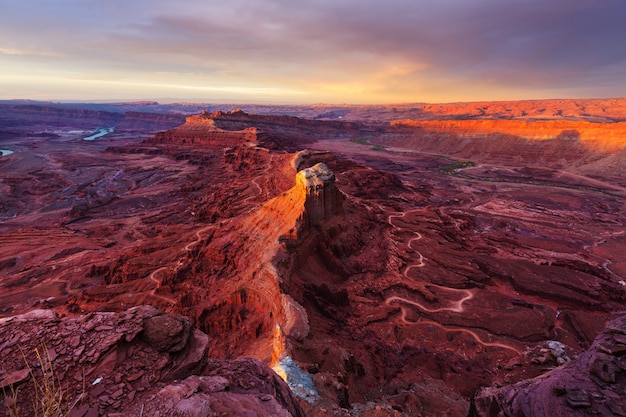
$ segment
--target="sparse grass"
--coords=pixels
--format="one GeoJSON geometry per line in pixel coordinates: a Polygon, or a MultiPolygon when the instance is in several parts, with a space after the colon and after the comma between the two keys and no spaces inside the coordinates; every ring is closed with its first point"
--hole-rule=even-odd
{"type": "Polygon", "coordinates": [[[35,372],[29,363],[24,351],[20,348],[23,359],[32,381],[32,389],[31,393],[32,397],[31,410],[24,410],[25,406],[19,407],[18,401],[20,388],[10,384],[8,391],[4,390],[5,401],[8,411],[10,417],[20,417],[24,416],[43,417],[64,417],[68,416],[81,400],[85,391],[85,383],[83,377],[83,389],[81,394],[77,397],[75,401],[71,402],[67,390],[62,388],[59,380],[55,373],[51,357],[46,345],[42,342],[41,346],[34,349],[34,353],[40,368],[41,374],[35,372]]]}
{"type": "Polygon", "coordinates": [[[372,145],[371,149],[377,151],[386,151],[387,147],[383,145],[370,143],[369,138],[361,137],[357,138],[354,138],[350,139],[350,141],[357,144],[366,145],[372,145]]]}
{"type": "Polygon", "coordinates": [[[360,137],[358,138],[354,138],[350,139],[351,142],[364,145],[368,145],[369,144],[369,140],[366,138],[360,137]]]}
{"type": "Polygon", "coordinates": [[[20,417],[17,408],[17,396],[18,394],[16,389],[13,385],[9,385],[9,392],[8,394],[6,388],[3,388],[3,392],[5,400],[5,404],[8,410],[9,417],[20,417]]]}
{"type": "Polygon", "coordinates": [[[441,167],[440,171],[444,173],[449,175],[454,174],[456,174],[458,170],[465,168],[472,167],[476,165],[475,163],[471,161],[461,160],[453,160],[453,162],[449,164],[442,167],[441,167]]]}

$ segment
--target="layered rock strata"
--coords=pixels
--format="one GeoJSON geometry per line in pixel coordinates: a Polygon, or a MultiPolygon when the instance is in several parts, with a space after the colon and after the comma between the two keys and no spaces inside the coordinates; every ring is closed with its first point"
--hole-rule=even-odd
{"type": "Polygon", "coordinates": [[[318,163],[312,167],[301,170],[296,176],[296,185],[301,191],[305,193],[305,219],[312,225],[319,225],[325,220],[338,213],[341,206],[341,197],[335,185],[335,175],[330,171],[326,165],[322,163],[318,163]]]}
{"type": "Polygon", "coordinates": [[[592,346],[577,359],[536,378],[505,387],[492,387],[481,389],[473,399],[470,417],[485,417],[508,416],[522,417],[541,416],[584,416],[588,415],[617,416],[626,416],[626,313],[608,323],[605,329],[595,340],[592,346]]]}
{"type": "Polygon", "coordinates": [[[398,149],[408,149],[424,153],[441,154],[458,158],[465,158],[477,162],[505,164],[509,166],[549,166],[556,169],[570,170],[575,167],[581,167],[602,175],[617,171],[614,167],[624,164],[624,150],[626,146],[626,122],[600,123],[585,121],[555,120],[397,120],[391,122],[388,130],[370,142],[398,149]]]}
{"type": "Polygon", "coordinates": [[[441,139],[451,136],[455,136],[459,138],[485,138],[491,135],[505,135],[514,136],[532,141],[543,141],[553,139],[558,139],[562,141],[580,141],[587,146],[595,150],[613,152],[626,146],[626,140],[624,136],[626,129],[626,122],[614,123],[596,123],[585,121],[551,120],[441,120],[431,121],[397,120],[390,123],[391,128],[412,128],[420,131],[426,137],[432,136],[441,139]]]}
{"type": "Polygon", "coordinates": [[[195,417],[216,415],[241,416],[304,416],[286,384],[263,363],[253,359],[226,361],[207,358],[206,354],[210,341],[206,334],[192,328],[188,319],[182,316],[166,314],[149,306],[138,306],[120,313],[99,312],[81,316],[60,318],[51,310],[35,310],[25,314],[2,319],[0,323],[0,337],[3,343],[0,347],[3,364],[0,374],[0,387],[8,394],[0,409],[0,415],[40,415],[33,407],[33,400],[44,385],[51,387],[49,401],[55,401],[63,415],[80,416],[113,415],[121,417],[143,415],[159,415],[195,417]]]}
{"type": "Polygon", "coordinates": [[[302,148],[302,146],[315,141],[325,136],[348,137],[357,136],[365,127],[359,123],[348,123],[336,121],[324,121],[310,120],[287,116],[263,115],[252,115],[237,109],[229,112],[218,111],[211,113],[205,111],[201,114],[187,117],[184,125],[170,131],[158,134],[147,142],[152,143],[173,143],[186,145],[195,144],[229,147],[242,143],[248,143],[271,149],[281,149],[294,152],[302,148]]]}
{"type": "Polygon", "coordinates": [[[205,145],[223,148],[228,147],[233,147],[242,143],[257,144],[260,131],[255,127],[247,127],[240,129],[224,129],[217,127],[214,120],[200,115],[186,117],[186,123],[174,129],[164,132],[159,133],[145,142],[149,143],[160,144],[175,143],[183,145],[205,145]]]}

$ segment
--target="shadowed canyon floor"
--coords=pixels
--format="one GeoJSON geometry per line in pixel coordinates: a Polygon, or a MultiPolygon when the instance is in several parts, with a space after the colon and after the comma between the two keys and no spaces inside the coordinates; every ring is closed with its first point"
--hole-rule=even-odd
{"type": "MultiPolygon", "coordinates": [[[[202,385],[209,402],[216,394],[222,411],[243,400],[251,409],[265,403],[262,414],[332,416],[469,415],[471,398],[482,387],[513,384],[545,373],[588,349],[609,319],[626,309],[626,182],[621,123],[605,109],[603,119],[576,123],[571,116],[562,127],[551,120],[538,141],[532,124],[478,123],[442,120],[430,125],[419,122],[323,121],[273,115],[249,115],[240,111],[207,113],[188,117],[185,124],[155,135],[169,119],[142,115],[131,130],[118,129],[92,141],[81,140],[101,128],[129,122],[121,116],[89,114],[73,127],[70,117],[57,122],[55,137],[15,124],[21,135],[1,138],[0,147],[16,151],[0,158],[0,314],[6,318],[38,309],[60,315],[4,320],[2,332],[19,322],[21,333],[58,324],[68,329],[66,338],[93,331],[77,325],[101,316],[120,323],[137,314],[143,318],[123,334],[134,349],[161,363],[138,391],[137,368],[149,373],[149,360],[136,365],[128,382],[122,359],[102,364],[100,356],[130,349],[117,341],[91,345],[89,380],[102,377],[108,394],[84,395],[82,413],[136,413],[157,388],[174,398],[161,410],[184,410],[181,393],[195,383],[202,385]],[[178,350],[154,352],[133,337],[162,311],[196,328],[188,343],[207,339],[200,351],[205,357],[176,375],[186,386],[172,389],[173,377],[163,370],[166,362],[181,363],[178,350]],[[227,362],[250,356],[278,369],[299,399],[296,407],[260,364],[227,362]],[[265,385],[258,391],[241,388],[231,375],[248,366],[265,385]],[[227,397],[227,384],[236,385],[244,397],[227,397]],[[218,382],[216,368],[228,370],[218,382]],[[128,407],[116,403],[124,394],[128,407]]],[[[60,385],[77,385],[70,359],[80,347],[66,348],[52,332],[37,330],[53,347],[60,367],[68,367],[60,385]]],[[[623,392],[626,376],[617,364],[617,374],[603,395],[623,392]]],[[[14,354],[18,346],[37,347],[21,335],[0,348],[14,354]]],[[[13,362],[4,372],[25,386],[23,366],[13,362]]],[[[537,103],[529,101],[527,113],[537,119],[537,103]]],[[[481,396],[481,406],[497,401],[481,396]]],[[[611,410],[626,410],[618,401],[611,410]]]]}

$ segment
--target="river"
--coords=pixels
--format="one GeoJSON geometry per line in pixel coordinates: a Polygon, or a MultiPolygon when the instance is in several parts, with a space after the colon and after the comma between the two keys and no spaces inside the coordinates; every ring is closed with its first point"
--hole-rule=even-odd
{"type": "Polygon", "coordinates": [[[109,127],[111,128],[99,128],[97,133],[87,137],[84,137],[83,140],[91,141],[104,136],[114,131],[114,127],[109,127]]]}
{"type": "Polygon", "coordinates": [[[4,156],[9,155],[14,153],[14,152],[10,150],[0,149],[0,156],[4,156]]]}

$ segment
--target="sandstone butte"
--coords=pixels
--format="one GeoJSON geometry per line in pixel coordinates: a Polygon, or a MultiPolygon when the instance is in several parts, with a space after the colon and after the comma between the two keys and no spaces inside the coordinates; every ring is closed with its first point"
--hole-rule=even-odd
{"type": "MultiPolygon", "coordinates": [[[[37,140],[37,156],[17,153],[0,161],[6,195],[1,210],[12,215],[1,224],[0,269],[4,275],[0,323],[2,367],[0,386],[20,388],[17,406],[26,411],[33,397],[32,382],[52,368],[74,407],[70,416],[188,415],[329,416],[488,416],[583,415],[626,415],[626,331],[623,311],[626,306],[625,213],[624,143],[610,132],[622,123],[505,120],[407,121],[373,125],[304,119],[290,116],[253,115],[237,110],[189,116],[183,125],[139,141],[105,145],[71,142],[81,152],[74,158],[62,144],[37,140]],[[31,354],[45,349],[44,361],[31,354]],[[551,144],[538,150],[534,143],[551,144]]],[[[131,115],[130,119],[146,122],[150,117],[131,115]]]]}

